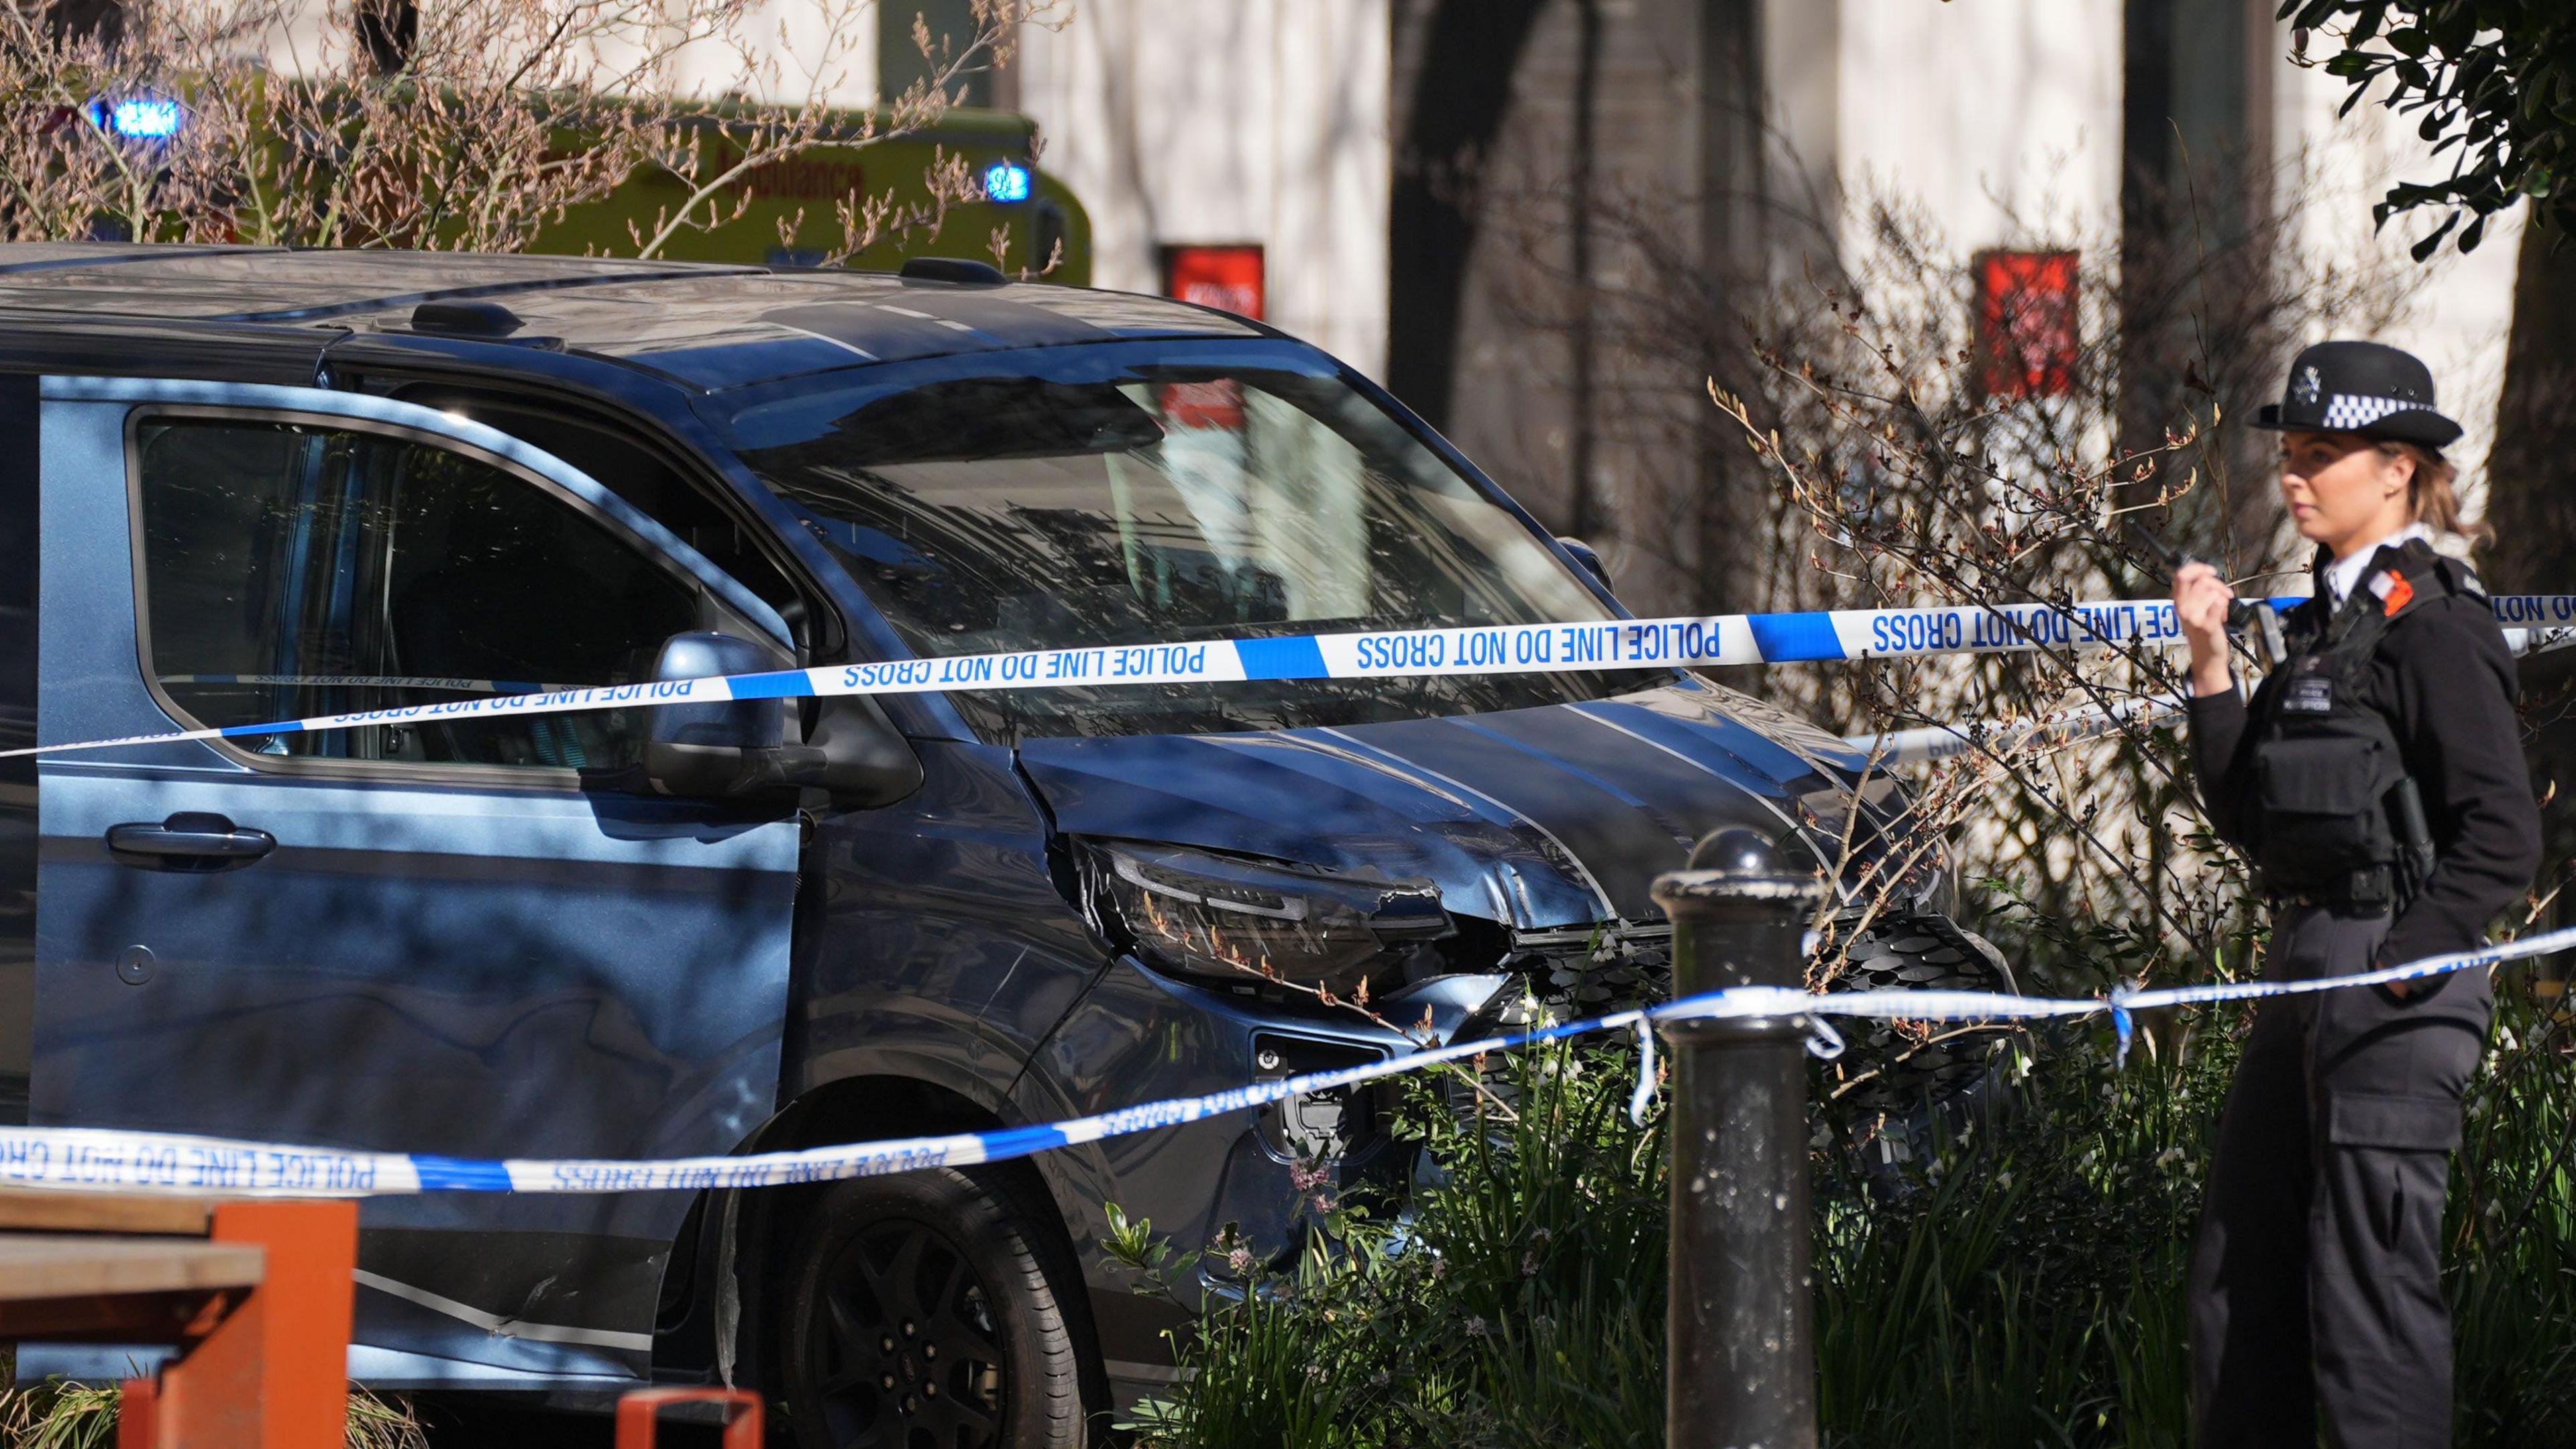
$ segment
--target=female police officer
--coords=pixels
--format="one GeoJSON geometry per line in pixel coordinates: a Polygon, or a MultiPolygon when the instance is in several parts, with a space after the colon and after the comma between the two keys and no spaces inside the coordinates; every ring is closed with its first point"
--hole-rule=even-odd
{"type": "MultiPolygon", "coordinates": [[[[2191,656],[2190,751],[2206,811],[2218,834],[2246,851],[2273,914],[2267,976],[2293,980],[2351,973],[2471,947],[2528,885],[2538,859],[2538,825],[2515,718],[2516,669],[2476,578],[2427,546],[2433,532],[2459,528],[2451,471],[2438,452],[2462,431],[2434,409],[2431,375],[2412,355],[2372,343],[2324,342],[2298,355],[2282,404],[2263,408],[2258,425],[2284,433],[2280,491],[2302,537],[2318,544],[2315,597],[2289,615],[2290,654],[2245,702],[2230,671],[2227,585],[2207,564],[2185,564],[2173,592],[2191,656]]],[[[2338,1449],[2447,1444],[2451,1417],[2451,1341],[2437,1255],[2450,1152],[2460,1140],[2463,1089],[2480,1057],[2492,1006],[2486,973],[2267,1000],[2259,1007],[2221,1116],[2215,1162],[2190,1273],[2195,1411],[2202,1446],[2312,1446],[2319,1416],[2338,1449]]]]}

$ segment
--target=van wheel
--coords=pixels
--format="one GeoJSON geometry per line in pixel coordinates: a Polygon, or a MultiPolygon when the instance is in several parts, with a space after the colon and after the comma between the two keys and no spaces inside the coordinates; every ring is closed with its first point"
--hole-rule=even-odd
{"type": "Polygon", "coordinates": [[[1080,1449],[1084,1419],[1080,1357],[1056,1281],[1046,1271],[1038,1230],[996,1174],[937,1168],[837,1184],[826,1193],[801,1232],[789,1265],[781,1354],[787,1415],[800,1449],[1019,1449],[1080,1449]]]}

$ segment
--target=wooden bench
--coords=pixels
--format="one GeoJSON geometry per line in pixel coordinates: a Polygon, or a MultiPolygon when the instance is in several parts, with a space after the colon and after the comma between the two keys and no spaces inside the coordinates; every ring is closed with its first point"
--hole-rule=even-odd
{"type": "MultiPolygon", "coordinates": [[[[233,1200],[0,1189],[0,1342],[39,1339],[178,1344],[184,1353],[152,1378],[127,1381],[119,1412],[118,1449],[336,1449],[343,1443],[346,1408],[345,1360],[352,1323],[356,1203],[233,1200]]],[[[679,1404],[711,1402],[726,1406],[725,1449],[757,1449],[763,1440],[762,1400],[747,1390],[661,1387],[624,1395],[615,1418],[619,1449],[653,1449],[658,1411],[679,1404]]]]}
{"type": "Polygon", "coordinates": [[[118,1449],[337,1449],[345,1436],[347,1347],[352,1323],[357,1211],[355,1202],[234,1200],[0,1189],[0,1340],[44,1339],[176,1344],[183,1352],[153,1377],[126,1383],[119,1415],[118,1449]]]}

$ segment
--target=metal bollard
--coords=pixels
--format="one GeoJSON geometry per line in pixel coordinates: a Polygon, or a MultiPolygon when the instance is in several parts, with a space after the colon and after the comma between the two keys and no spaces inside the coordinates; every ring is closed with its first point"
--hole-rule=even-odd
{"type": "MultiPolygon", "coordinates": [[[[1812,1287],[1803,1023],[1793,1019],[1679,1021],[1668,1027],[1673,1074],[1667,1444],[1676,1449],[1810,1449],[1817,1443],[1812,1327],[1812,1287]]],[[[1739,985],[1803,986],[1802,935],[1825,886],[1810,874],[1789,870],[1770,840],[1752,829],[1729,829],[1701,840],[1683,871],[1658,877],[1652,895],[1675,925],[1674,990],[1679,996],[1739,985]]]]}

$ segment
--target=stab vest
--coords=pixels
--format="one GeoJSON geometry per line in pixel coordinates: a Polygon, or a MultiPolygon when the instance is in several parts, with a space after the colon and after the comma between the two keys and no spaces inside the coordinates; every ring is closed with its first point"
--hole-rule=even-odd
{"type": "Polygon", "coordinates": [[[2266,895],[2365,907],[2402,906],[2432,867],[2432,847],[2415,784],[2406,773],[2391,720],[2365,700],[2375,648],[2396,620],[2433,599],[2455,594],[2486,600],[2483,589],[2465,567],[2432,551],[2419,539],[2398,547],[2394,563],[2374,560],[2340,610],[2331,610],[2326,592],[2293,610],[2288,621],[2289,652],[2257,726],[2253,757],[2252,859],[2266,895]]]}

